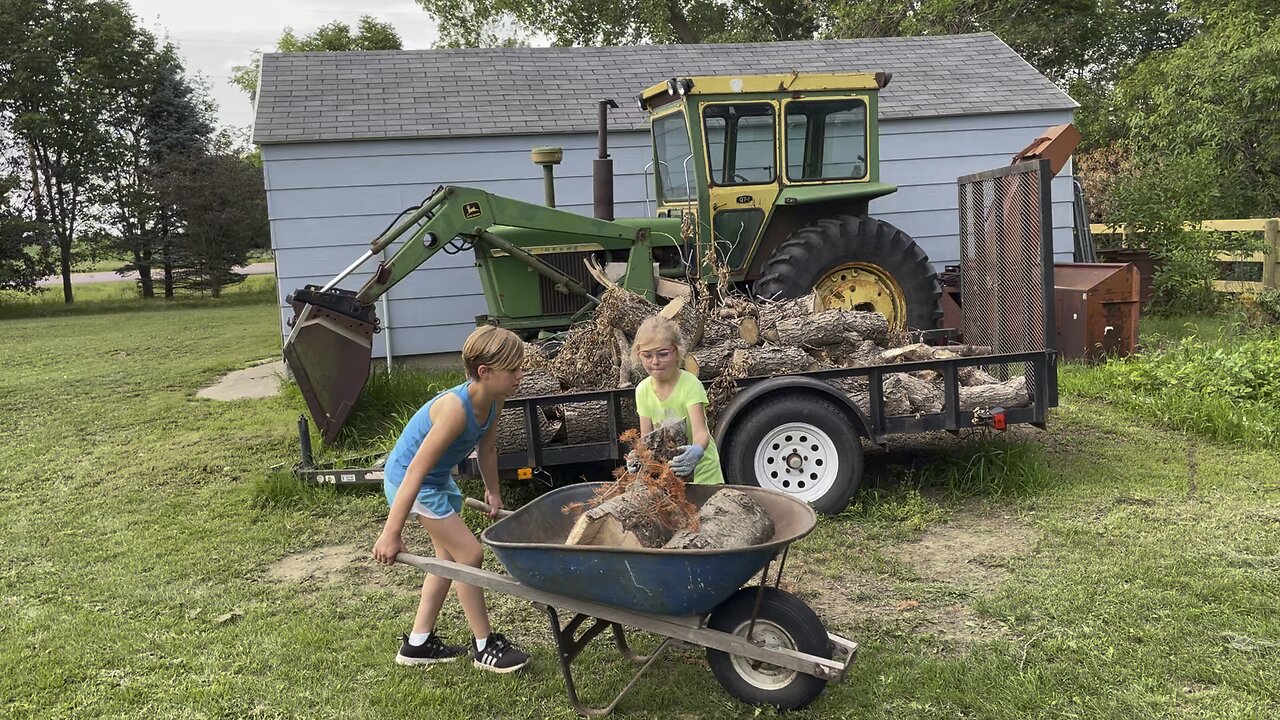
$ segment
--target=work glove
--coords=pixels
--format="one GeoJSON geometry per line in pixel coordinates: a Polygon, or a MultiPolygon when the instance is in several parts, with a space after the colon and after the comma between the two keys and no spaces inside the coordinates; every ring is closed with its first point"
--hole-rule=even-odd
{"type": "Polygon", "coordinates": [[[636,474],[641,470],[642,464],[640,459],[633,450],[626,455],[624,460],[627,473],[636,474]]]}
{"type": "Polygon", "coordinates": [[[679,454],[672,458],[670,462],[670,467],[674,474],[684,477],[688,477],[693,475],[697,465],[704,455],[704,450],[701,446],[695,444],[678,447],[679,454]]]}

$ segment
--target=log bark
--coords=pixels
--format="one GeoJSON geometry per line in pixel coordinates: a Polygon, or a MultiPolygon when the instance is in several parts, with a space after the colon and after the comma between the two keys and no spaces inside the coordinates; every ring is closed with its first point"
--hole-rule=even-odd
{"type": "Polygon", "coordinates": [[[641,548],[661,548],[672,536],[673,530],[662,524],[657,510],[660,490],[638,482],[629,486],[625,492],[583,513],[575,522],[565,542],[570,545],[590,545],[641,548]]]}
{"type": "Polygon", "coordinates": [[[786,374],[816,369],[818,363],[800,348],[781,346],[761,346],[736,350],[730,363],[729,370],[739,377],[786,374]]]}
{"type": "Polygon", "coordinates": [[[960,383],[964,386],[976,386],[994,384],[1000,383],[999,379],[991,375],[981,368],[976,366],[963,367],[958,369],[958,376],[960,383]]]}
{"type": "Polygon", "coordinates": [[[917,378],[905,373],[896,373],[886,376],[883,384],[886,394],[900,391],[905,395],[908,412],[894,414],[929,414],[942,412],[943,402],[943,392],[940,386],[917,378]]]}
{"type": "Polygon", "coordinates": [[[727,369],[737,350],[744,349],[749,346],[746,342],[736,339],[729,339],[715,345],[705,346],[694,351],[689,356],[696,364],[696,368],[692,371],[700,380],[713,380],[721,375],[727,369]]]}
{"type": "Polygon", "coordinates": [[[668,462],[677,455],[679,448],[689,444],[685,431],[685,424],[683,420],[678,420],[655,427],[649,434],[643,437],[642,442],[649,448],[652,458],[659,462],[668,462]]]}
{"type": "Polygon", "coordinates": [[[618,287],[611,287],[602,292],[600,305],[594,311],[595,324],[601,331],[610,331],[615,328],[621,330],[629,337],[634,337],[639,325],[646,319],[659,312],[660,308],[640,295],[618,287]]]}
{"type": "MultiPolygon", "coordinates": [[[[564,403],[558,406],[563,414],[564,432],[566,443],[573,444],[608,441],[613,439],[610,435],[608,401],[592,401],[590,402],[564,403]]],[[[626,428],[618,428],[620,433],[626,428]]]]}
{"type": "Polygon", "coordinates": [[[746,493],[732,488],[724,488],[712,495],[698,511],[699,529],[695,533],[685,529],[677,530],[663,547],[670,549],[722,549],[748,547],[769,541],[773,536],[775,527],[772,519],[765,510],[746,493]]]}
{"type": "Polygon", "coordinates": [[[994,384],[959,388],[959,410],[964,411],[1002,407],[1006,408],[1023,407],[1030,404],[1031,397],[1026,384],[1026,376],[1021,376],[1005,382],[994,384]]]}
{"type": "Polygon", "coordinates": [[[543,372],[527,371],[516,391],[511,397],[516,398],[536,397],[557,394],[561,392],[560,382],[553,375],[543,372]]]}
{"type": "MultiPolygon", "coordinates": [[[[524,452],[528,450],[528,435],[526,429],[523,409],[517,408],[503,409],[498,421],[498,425],[495,431],[497,452],[501,454],[507,453],[524,452]]],[[[561,422],[557,420],[550,420],[542,413],[535,413],[535,418],[543,444],[551,442],[561,429],[561,422]]]]}

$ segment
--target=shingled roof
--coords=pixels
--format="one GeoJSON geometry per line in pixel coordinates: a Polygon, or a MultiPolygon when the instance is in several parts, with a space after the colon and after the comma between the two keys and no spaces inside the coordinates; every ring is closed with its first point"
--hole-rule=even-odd
{"type": "Polygon", "coordinates": [[[592,48],[505,48],[364,52],[271,53],[264,56],[253,138],[259,144],[370,139],[588,132],[595,130],[598,99],[614,98],[621,108],[610,116],[613,127],[643,129],[647,118],[635,106],[634,98],[644,87],[671,76],[836,71],[892,71],[893,83],[881,93],[881,118],[933,117],[1076,108],[1077,104],[992,33],[966,35],[738,44],[643,46],[592,48]]]}

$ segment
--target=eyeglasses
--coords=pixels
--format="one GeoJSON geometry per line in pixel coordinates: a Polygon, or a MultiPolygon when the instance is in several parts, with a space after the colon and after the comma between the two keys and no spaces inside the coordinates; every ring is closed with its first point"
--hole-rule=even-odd
{"type": "Polygon", "coordinates": [[[663,349],[655,351],[642,351],[638,353],[639,357],[646,362],[657,360],[658,361],[666,361],[672,357],[675,351],[672,349],[663,349]]]}

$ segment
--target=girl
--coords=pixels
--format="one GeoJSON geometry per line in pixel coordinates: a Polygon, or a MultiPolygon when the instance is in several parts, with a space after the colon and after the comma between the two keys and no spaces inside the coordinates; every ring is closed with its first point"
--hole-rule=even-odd
{"type": "MultiPolygon", "coordinates": [[[[484,550],[461,518],[462,495],[452,476],[453,469],[476,447],[488,505],[494,518],[503,507],[497,470],[496,429],[504,400],[516,391],[522,377],[523,343],[508,330],[486,325],[474,331],[467,339],[461,353],[468,381],[436,396],[415,413],[400,436],[385,465],[384,492],[390,505],[389,517],[372,551],[377,562],[390,565],[405,548],[401,532],[408,517],[414,515],[430,536],[438,558],[479,568],[484,550]]],[[[426,578],[411,635],[405,636],[395,661],[403,665],[418,665],[452,661],[468,653],[466,648],[446,644],[433,630],[451,580],[429,574],[426,578]]],[[[471,647],[476,667],[502,674],[516,670],[529,663],[529,655],[509,643],[501,634],[492,632],[481,588],[459,583],[455,588],[474,638],[471,647]]]]}
{"type": "Polygon", "coordinates": [[[680,453],[669,462],[672,470],[677,476],[690,477],[695,484],[724,483],[716,447],[707,426],[705,411],[708,400],[704,387],[697,377],[683,369],[684,341],[677,322],[660,316],[654,316],[645,320],[638,329],[633,348],[634,357],[649,376],[637,385],[635,395],[642,436],[651,433],[654,427],[677,421],[683,421],[686,436],[691,444],[680,447],[680,453]]]}

